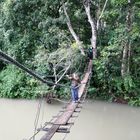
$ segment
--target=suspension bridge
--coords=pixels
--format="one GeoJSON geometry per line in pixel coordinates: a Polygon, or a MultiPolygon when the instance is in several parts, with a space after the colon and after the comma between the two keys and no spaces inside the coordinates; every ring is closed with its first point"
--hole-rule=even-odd
{"type": "MultiPolygon", "coordinates": [[[[87,66],[86,70],[84,74],[84,76],[81,82],[82,83],[79,88],[78,93],[78,94],[80,101],[78,102],[74,102],[70,101],[64,108],[64,109],[59,112],[56,116],[51,119],[51,121],[44,123],[46,124],[42,127],[37,129],[33,136],[32,136],[27,140],[35,140],[35,137],[39,132],[44,131],[47,133],[43,136],[42,136],[40,140],[50,140],[55,134],[56,133],[61,133],[65,134],[63,140],[64,140],[68,133],[70,133],[70,129],[74,124],[75,121],[74,118],[77,118],[82,108],[82,105],[86,97],[87,90],[90,80],[92,68],[92,60],[89,60],[89,62],[87,66]]],[[[55,85],[55,83],[50,82],[45,80],[40,76],[31,70],[27,68],[12,58],[6,54],[4,52],[0,51],[0,56],[2,59],[7,61],[17,66],[21,69],[25,71],[26,72],[44,83],[49,84],[55,85]]],[[[65,85],[57,84],[56,85],[60,86],[64,86],[65,85]]]]}

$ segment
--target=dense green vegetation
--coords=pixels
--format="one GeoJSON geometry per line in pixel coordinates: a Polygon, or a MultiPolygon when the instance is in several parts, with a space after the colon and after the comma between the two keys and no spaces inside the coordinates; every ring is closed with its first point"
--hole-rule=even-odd
{"type": "Polygon", "coordinates": [[[34,79],[19,69],[0,58],[0,97],[17,98],[35,98],[45,93],[53,92],[64,97],[69,96],[69,82],[64,75],[67,73],[78,72],[81,78],[88,60],[86,56],[88,49],[92,45],[96,53],[93,63],[93,75],[90,82],[90,87],[88,93],[88,97],[93,98],[91,97],[135,105],[140,106],[140,35],[140,4],[139,0],[132,1],[130,0],[109,0],[111,1],[103,0],[84,0],[80,2],[77,0],[70,0],[66,1],[60,0],[0,0],[0,49],[8,54],[27,67],[35,71],[47,80],[67,85],[63,88],[47,85],[45,85],[34,79]],[[92,26],[92,22],[90,22],[87,12],[88,8],[90,8],[90,14],[92,18],[95,31],[91,30],[92,26]],[[84,57],[80,51],[82,47],[85,51],[86,55],[84,57]],[[95,36],[98,41],[92,42],[95,36]],[[73,30],[77,37],[74,37],[73,30]]]}

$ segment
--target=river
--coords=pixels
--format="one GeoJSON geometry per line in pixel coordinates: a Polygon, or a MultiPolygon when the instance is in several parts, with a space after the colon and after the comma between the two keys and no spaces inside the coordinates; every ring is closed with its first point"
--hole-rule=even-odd
{"type": "MultiPolygon", "coordinates": [[[[125,105],[95,101],[87,100],[84,104],[81,112],[75,122],[74,126],[72,126],[70,134],[68,134],[65,140],[140,140],[140,108],[132,107],[125,105]]],[[[27,139],[33,135],[34,129],[34,124],[38,106],[40,101],[36,100],[18,100],[0,99],[0,140],[20,140],[27,139]]],[[[64,104],[63,103],[55,102],[52,104],[47,104],[43,100],[40,114],[40,118],[38,123],[38,127],[44,124],[45,121],[49,121],[51,118],[57,114],[64,104]]],[[[62,140],[64,135],[56,134],[52,140],[62,140]]],[[[40,138],[46,132],[40,132],[37,136],[35,140],[39,140],[40,138]]]]}

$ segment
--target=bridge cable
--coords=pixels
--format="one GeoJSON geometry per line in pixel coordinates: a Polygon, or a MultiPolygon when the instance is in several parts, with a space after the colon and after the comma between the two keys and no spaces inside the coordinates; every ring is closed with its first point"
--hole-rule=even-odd
{"type": "Polygon", "coordinates": [[[44,79],[39,75],[35,73],[35,72],[24,66],[22,64],[15,60],[11,57],[6,54],[0,50],[0,56],[5,59],[7,60],[21,69],[26,72],[40,81],[47,84],[52,85],[60,86],[65,87],[65,85],[51,82],[44,79]]]}
{"type": "MultiPolygon", "coordinates": [[[[43,96],[41,96],[40,100],[39,98],[38,108],[37,106],[37,111],[34,123],[34,135],[36,133],[37,128],[40,114],[41,110],[42,100],[43,102],[43,96]]],[[[33,140],[35,140],[35,136],[33,138],[33,140]]]]}

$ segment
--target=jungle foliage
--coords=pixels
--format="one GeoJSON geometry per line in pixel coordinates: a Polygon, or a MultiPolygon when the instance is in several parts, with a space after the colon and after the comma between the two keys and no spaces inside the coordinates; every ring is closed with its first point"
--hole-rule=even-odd
{"type": "Polygon", "coordinates": [[[66,87],[54,87],[49,85],[45,85],[34,79],[5,60],[0,57],[0,97],[17,98],[36,98],[43,94],[53,92],[62,97],[69,97],[69,82],[64,75],[77,71],[81,78],[88,61],[87,56],[83,56],[80,52],[78,47],[67,25],[68,20],[64,12],[63,3],[65,3],[66,9],[73,29],[77,35],[87,55],[88,49],[91,45],[90,40],[92,33],[87,14],[84,8],[90,2],[90,13],[95,24],[97,40],[96,44],[97,48],[97,56],[93,61],[93,67],[92,76],[88,93],[88,97],[93,98],[97,98],[139,106],[140,104],[140,27],[140,4],[139,0],[131,1],[133,0],[80,0],[70,0],[66,1],[62,0],[0,0],[0,49],[8,54],[27,67],[35,71],[45,79],[49,81],[61,83],[66,85],[66,87]]]}

